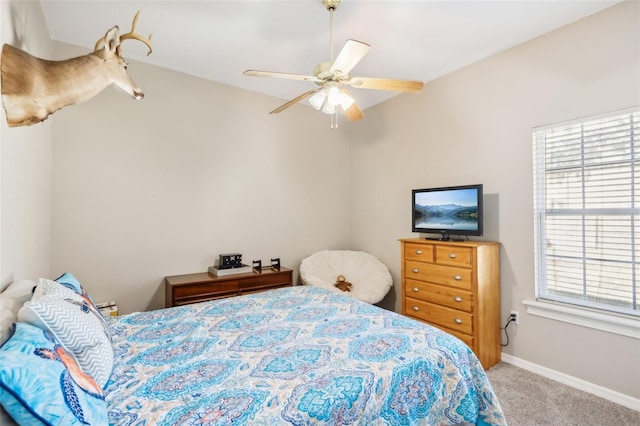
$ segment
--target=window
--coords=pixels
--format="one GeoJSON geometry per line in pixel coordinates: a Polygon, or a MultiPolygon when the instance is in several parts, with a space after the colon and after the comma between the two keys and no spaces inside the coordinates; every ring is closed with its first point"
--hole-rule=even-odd
{"type": "Polygon", "coordinates": [[[536,294],[537,300],[557,302],[613,313],[640,317],[640,294],[637,284],[640,273],[640,107],[605,115],[533,129],[534,160],[534,207],[536,294]]]}

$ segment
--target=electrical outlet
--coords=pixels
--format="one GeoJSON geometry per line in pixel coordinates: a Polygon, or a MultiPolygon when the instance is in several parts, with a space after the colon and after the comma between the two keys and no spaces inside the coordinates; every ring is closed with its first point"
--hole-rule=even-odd
{"type": "Polygon", "coordinates": [[[519,324],[519,315],[518,311],[511,311],[510,314],[510,319],[511,317],[514,321],[512,322],[517,325],[519,324]]]}

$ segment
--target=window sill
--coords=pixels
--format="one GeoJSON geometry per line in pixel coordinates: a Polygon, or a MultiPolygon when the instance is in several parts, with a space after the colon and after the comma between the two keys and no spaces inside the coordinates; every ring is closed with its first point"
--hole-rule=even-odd
{"type": "Polygon", "coordinates": [[[612,314],[605,314],[591,310],[585,309],[547,302],[528,300],[522,301],[526,307],[527,313],[534,315],[582,326],[638,339],[640,339],[640,319],[636,319],[612,314]]]}

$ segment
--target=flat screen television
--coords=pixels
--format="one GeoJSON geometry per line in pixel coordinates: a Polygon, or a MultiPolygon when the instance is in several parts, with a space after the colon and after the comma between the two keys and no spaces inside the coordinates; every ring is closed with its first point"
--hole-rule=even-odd
{"type": "Polygon", "coordinates": [[[452,236],[482,236],[483,230],[483,184],[419,189],[412,190],[412,228],[413,232],[429,234],[440,234],[439,240],[450,240],[452,236]]]}

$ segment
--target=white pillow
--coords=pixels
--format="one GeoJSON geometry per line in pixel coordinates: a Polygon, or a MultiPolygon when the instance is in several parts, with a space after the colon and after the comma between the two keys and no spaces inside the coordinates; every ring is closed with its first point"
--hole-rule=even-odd
{"type": "Polygon", "coordinates": [[[17,320],[17,315],[16,315],[8,309],[3,308],[5,307],[0,307],[0,346],[9,339],[13,333],[13,325],[17,320]]]}
{"type": "Polygon", "coordinates": [[[33,290],[37,283],[31,280],[20,280],[10,283],[0,294],[0,345],[6,341],[11,335],[13,331],[13,323],[17,321],[17,313],[24,303],[31,299],[33,290]]]}
{"type": "Polygon", "coordinates": [[[89,375],[103,388],[106,384],[111,374],[114,354],[108,334],[100,321],[84,301],[71,298],[62,298],[46,295],[25,303],[18,313],[18,320],[35,326],[48,331],[53,334],[67,351],[73,354],[82,370],[89,375]]]}

